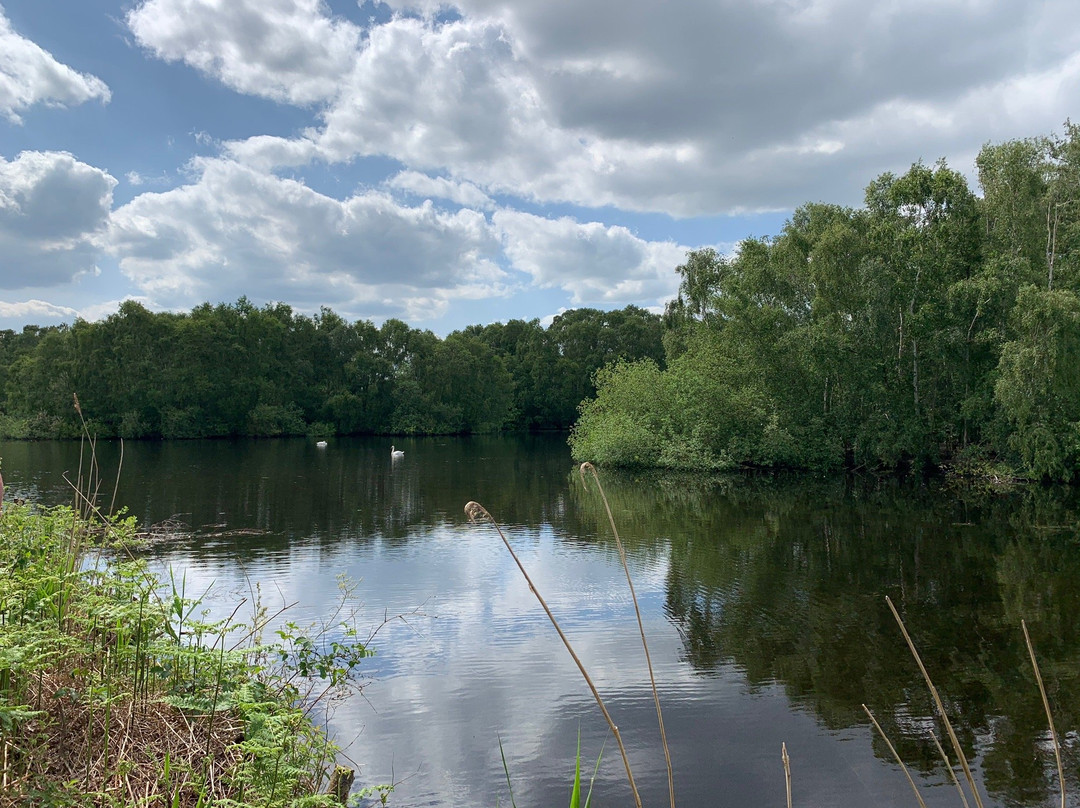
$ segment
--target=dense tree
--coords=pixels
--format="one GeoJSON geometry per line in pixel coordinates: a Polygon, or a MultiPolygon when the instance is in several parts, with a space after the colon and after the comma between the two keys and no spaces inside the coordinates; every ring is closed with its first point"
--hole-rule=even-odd
{"type": "Polygon", "coordinates": [[[1080,408],[1080,357],[1076,322],[1080,275],[1080,128],[1068,123],[1064,135],[985,146],[977,161],[983,196],[973,194],[962,175],[945,165],[916,163],[903,175],[884,174],[870,182],[860,211],[813,203],[799,208],[776,238],[745,240],[731,258],[709,250],[692,251],[678,270],[682,286],[664,317],[668,369],[623,366],[600,376],[596,398],[585,405],[571,441],[576,457],[613,463],[693,467],[741,464],[821,468],[844,463],[887,467],[1004,460],[1035,478],[1073,479],[1080,471],[1077,412],[1080,408]]]}
{"type": "Polygon", "coordinates": [[[350,324],[328,308],[311,317],[296,314],[284,303],[258,307],[243,297],[233,305],[200,305],[187,314],[155,313],[129,300],[114,314],[97,323],[78,321],[71,327],[0,332],[0,395],[0,431],[16,437],[78,436],[81,428],[70,394],[78,392],[99,436],[188,438],[237,435],[271,436],[306,433],[475,433],[507,429],[567,429],[581,400],[593,392],[592,375],[608,361],[662,356],[659,316],[632,307],[618,312],[587,310],[563,314],[557,327],[543,329],[536,320],[469,328],[443,339],[393,318],[377,327],[365,320],[350,324]]]}
{"type": "Polygon", "coordinates": [[[1064,290],[1042,290],[1029,286],[1021,290],[1015,310],[1015,338],[1004,345],[1000,363],[1000,372],[995,389],[995,398],[1010,426],[1009,447],[1019,454],[1024,466],[1038,476],[1068,481],[1080,466],[1080,295],[1064,290]]]}

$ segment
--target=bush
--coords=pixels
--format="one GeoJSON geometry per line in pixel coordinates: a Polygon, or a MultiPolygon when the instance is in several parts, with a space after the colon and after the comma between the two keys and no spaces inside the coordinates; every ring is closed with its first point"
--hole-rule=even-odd
{"type": "Polygon", "coordinates": [[[306,426],[299,407],[295,404],[283,405],[258,404],[249,414],[247,432],[249,436],[262,437],[270,437],[284,435],[301,435],[306,433],[306,426]]]}

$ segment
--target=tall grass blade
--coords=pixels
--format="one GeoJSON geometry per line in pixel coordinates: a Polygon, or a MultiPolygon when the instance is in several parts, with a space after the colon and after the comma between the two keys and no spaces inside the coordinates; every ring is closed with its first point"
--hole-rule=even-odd
{"type": "Polygon", "coordinates": [[[585,462],[579,468],[582,484],[587,488],[585,481],[585,471],[591,472],[601,496],[606,511],[628,584],[636,616],[648,670],[666,764],[669,790],[670,808],[675,808],[675,797],[673,779],[673,769],[654,672],[645,634],[641,613],[629,569],[625,550],[618,532],[609,503],[595,468],[591,463],[585,462]]]}
{"type": "Polygon", "coordinates": [[[575,769],[571,794],[570,799],[569,808],[581,808],[580,804],[581,790],[581,747],[580,728],[578,729],[577,746],[575,762],[575,769]]]}
{"type": "Polygon", "coordinates": [[[903,621],[890,598],[886,596],[886,601],[913,655],[922,674],[949,735],[950,741],[959,760],[969,786],[972,792],[975,803],[978,808],[984,808],[968,762],[946,712],[942,701],[936,687],[934,686],[903,621]]]}
{"type": "Polygon", "coordinates": [[[926,808],[926,805],[919,792],[916,785],[909,772],[893,745],[868,707],[864,703],[862,707],[885,742],[887,746],[904,773],[910,785],[921,808],[926,808]]]}
{"type": "Polygon", "coordinates": [[[516,803],[514,799],[508,766],[505,756],[503,745],[501,741],[501,736],[497,736],[499,745],[500,754],[510,796],[510,799],[512,808],[516,808],[516,803]]]}
{"type": "Polygon", "coordinates": [[[120,455],[117,468],[117,472],[112,499],[110,504],[109,513],[110,516],[115,515],[115,508],[117,495],[120,481],[124,458],[124,440],[120,437],[119,445],[120,451],[120,455]]]}
{"type": "Polygon", "coordinates": [[[1064,775],[1059,743],[1047,695],[1026,624],[1022,619],[1021,624],[1026,643],[1047,717],[1055,754],[1061,793],[1061,807],[1066,808],[1066,793],[1064,775]]]}
{"type": "Polygon", "coordinates": [[[470,521],[476,522],[485,519],[494,527],[528,585],[530,590],[539,602],[582,675],[615,738],[620,751],[636,807],[642,808],[640,796],[634,780],[627,752],[618,728],[611,717],[596,687],[584,666],[548,605],[539,592],[518,556],[511,546],[502,529],[487,510],[478,503],[471,501],[465,505],[464,510],[470,521]]]}
{"type": "Polygon", "coordinates": [[[590,808],[593,789],[606,744],[606,740],[602,746],[595,765],[594,770],[590,779],[589,790],[586,797],[585,804],[585,808],[590,808]]]}

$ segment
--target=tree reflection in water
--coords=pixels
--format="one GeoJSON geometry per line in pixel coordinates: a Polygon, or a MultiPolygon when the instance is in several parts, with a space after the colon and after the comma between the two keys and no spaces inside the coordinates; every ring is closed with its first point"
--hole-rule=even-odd
{"type": "MultiPolygon", "coordinates": [[[[793,702],[812,709],[832,730],[868,723],[860,704],[868,704],[908,765],[927,773],[944,767],[929,732],[944,735],[923,680],[884,601],[887,594],[896,603],[944,700],[966,755],[979,763],[987,792],[1005,804],[1032,805],[1057,792],[1057,778],[1046,719],[1019,625],[1027,620],[1063,744],[1069,789],[1078,789],[1080,706],[1080,519],[1076,492],[1042,488],[1005,493],[961,491],[938,483],[768,477],[700,478],[607,475],[605,480],[625,542],[642,552],[670,546],[665,611],[681,632],[686,660],[703,676],[730,662],[741,668],[752,689],[779,683],[793,702]]],[[[885,744],[876,738],[875,753],[891,759],[885,744]]]]}

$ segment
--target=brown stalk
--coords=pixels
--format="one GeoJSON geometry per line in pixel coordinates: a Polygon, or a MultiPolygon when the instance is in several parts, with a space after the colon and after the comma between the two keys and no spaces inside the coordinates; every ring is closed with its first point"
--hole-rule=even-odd
{"type": "Polygon", "coordinates": [[[791,780],[790,767],[790,760],[786,748],[786,743],[782,742],[782,758],[785,774],[786,798],[787,808],[792,808],[791,780]]]}
{"type": "Polygon", "coordinates": [[[595,468],[591,463],[585,462],[578,468],[583,486],[587,488],[585,475],[586,471],[591,472],[601,496],[606,511],[628,584],[637,620],[655,704],[662,744],[664,751],[667,770],[670,804],[671,808],[675,808],[675,800],[672,764],[654,672],[648,647],[641,613],[628,566],[627,557],[616,526],[609,503],[595,468]]]}
{"type": "Polygon", "coordinates": [[[612,719],[599,693],[587,671],[546,602],[540,594],[528,573],[497,522],[483,506],[471,500],[465,506],[464,510],[470,521],[475,522],[485,519],[493,525],[526,581],[530,590],[539,602],[582,675],[614,736],[620,751],[630,786],[637,808],[642,808],[642,803],[632,773],[626,749],[617,726],[612,719]]]}
{"type": "Polygon", "coordinates": [[[944,762],[951,779],[955,786],[961,799],[964,808],[969,808],[969,804],[957,777],[954,769],[936,734],[931,729],[930,735],[934,742],[936,747],[944,762]]]}
{"type": "Polygon", "coordinates": [[[1064,775],[1059,743],[1055,728],[1047,695],[1025,621],[1021,620],[1021,624],[1026,643],[1047,717],[1055,754],[1061,792],[1061,807],[1066,808],[1066,797],[1064,775]]]}
{"type": "Polygon", "coordinates": [[[114,489],[109,511],[109,515],[112,516],[115,514],[115,506],[123,464],[124,456],[124,443],[123,438],[120,438],[120,456],[117,469],[116,479],[114,485],[114,489]]]}
{"type": "Polygon", "coordinates": [[[922,674],[949,735],[950,741],[963,769],[965,777],[972,792],[976,806],[983,808],[982,802],[967,760],[946,712],[939,694],[931,679],[901,618],[890,598],[886,596],[886,601],[913,655],[922,674]]]}
{"type": "Polygon", "coordinates": [[[903,762],[893,745],[868,707],[864,703],[862,707],[885,742],[887,746],[904,773],[910,785],[921,808],[927,808],[906,766],[903,762]]]}

